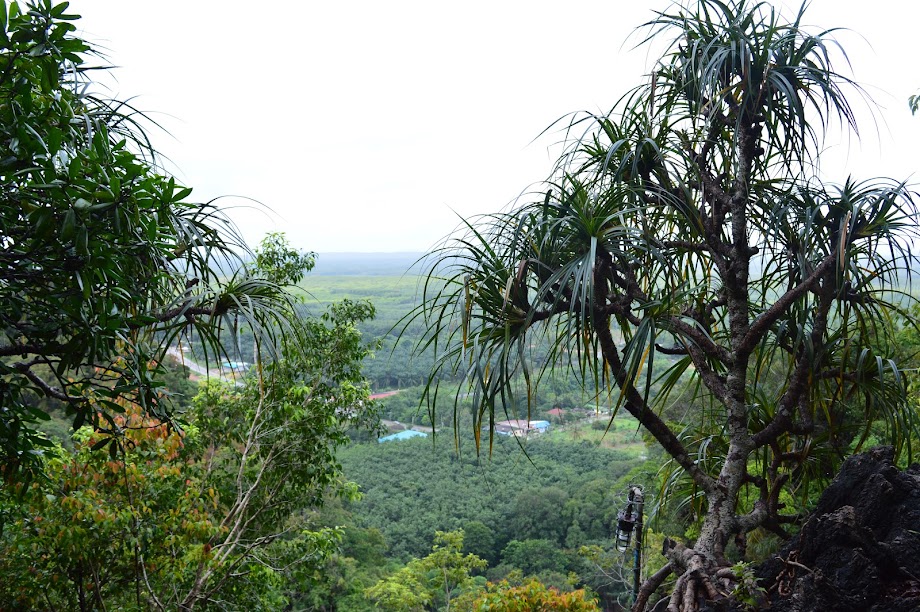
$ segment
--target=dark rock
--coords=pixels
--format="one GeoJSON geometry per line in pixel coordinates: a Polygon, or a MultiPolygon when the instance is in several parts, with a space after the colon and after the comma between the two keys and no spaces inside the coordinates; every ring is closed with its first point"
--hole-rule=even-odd
{"type": "Polygon", "coordinates": [[[795,612],[913,612],[920,610],[920,466],[914,465],[902,472],[893,465],[893,453],[891,447],[882,447],[847,459],[837,477],[822,496],[815,511],[797,536],[791,539],[780,553],[761,565],[757,572],[760,582],[768,590],[771,611],[795,612]]]}

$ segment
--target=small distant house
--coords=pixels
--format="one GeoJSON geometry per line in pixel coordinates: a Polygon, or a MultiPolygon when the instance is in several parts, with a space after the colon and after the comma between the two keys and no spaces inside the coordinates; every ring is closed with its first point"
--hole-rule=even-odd
{"type": "Polygon", "coordinates": [[[529,430],[529,422],[525,420],[508,420],[504,421],[498,422],[495,425],[495,432],[500,435],[510,436],[525,435],[529,430]]]}
{"type": "Polygon", "coordinates": [[[550,423],[546,421],[508,420],[499,422],[495,424],[495,433],[507,436],[515,436],[526,435],[534,433],[544,433],[549,429],[550,423]]]}
{"type": "Polygon", "coordinates": [[[584,411],[588,414],[600,415],[601,414],[610,414],[610,408],[601,404],[587,403],[584,407],[584,411]]]}
{"type": "Polygon", "coordinates": [[[378,443],[406,440],[408,439],[420,437],[428,437],[428,434],[412,430],[405,430],[379,438],[378,439],[378,443]]]}

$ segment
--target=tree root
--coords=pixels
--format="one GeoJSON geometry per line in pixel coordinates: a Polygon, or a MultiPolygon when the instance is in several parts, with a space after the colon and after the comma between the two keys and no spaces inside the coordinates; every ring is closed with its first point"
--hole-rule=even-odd
{"type": "Polygon", "coordinates": [[[679,577],[672,594],[667,608],[667,612],[693,612],[699,609],[700,600],[717,601],[724,599],[727,595],[719,591],[708,576],[700,570],[689,570],[679,577]]]}
{"type": "Polygon", "coordinates": [[[670,612],[697,612],[702,601],[718,602],[726,599],[738,580],[732,569],[718,564],[692,549],[677,544],[667,552],[669,563],[644,582],[631,612],[644,612],[649,598],[671,573],[682,569],[670,597],[666,610],[670,612]]]}

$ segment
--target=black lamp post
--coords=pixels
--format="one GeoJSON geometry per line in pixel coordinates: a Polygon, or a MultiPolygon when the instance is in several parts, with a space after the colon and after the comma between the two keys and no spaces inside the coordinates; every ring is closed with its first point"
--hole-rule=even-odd
{"type": "Polygon", "coordinates": [[[644,501],[643,490],[638,486],[633,486],[629,489],[627,505],[617,514],[617,527],[615,535],[615,544],[618,552],[627,552],[633,532],[636,532],[633,555],[634,565],[633,569],[634,577],[633,581],[634,601],[638,594],[640,584],[642,536],[644,501]]]}

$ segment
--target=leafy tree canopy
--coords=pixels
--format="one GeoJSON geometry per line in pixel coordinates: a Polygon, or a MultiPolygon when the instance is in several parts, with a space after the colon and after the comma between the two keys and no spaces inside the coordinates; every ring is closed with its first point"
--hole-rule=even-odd
{"type": "Polygon", "coordinates": [[[759,527],[780,534],[801,519],[792,500],[835,472],[841,458],[860,447],[874,429],[908,456],[916,415],[907,405],[905,379],[893,356],[891,320],[912,298],[899,290],[915,262],[917,195],[900,181],[884,179],[827,184],[817,178],[824,134],[833,123],[856,129],[849,96],[863,92],[835,66],[846,58],[830,31],[803,27],[804,7],[789,20],[766,2],[701,0],[660,12],[646,25],[649,40],[672,40],[646,82],[627,93],[607,114],[575,114],[565,124],[565,148],[551,176],[536,194],[506,211],[467,221],[468,233],[450,240],[434,256],[424,305],[415,313],[429,325],[419,347],[433,347],[439,357],[427,386],[433,408],[439,380],[460,374],[470,383],[456,392],[456,409],[470,396],[475,404],[475,432],[492,427],[498,412],[527,403],[544,373],[562,370],[578,373],[586,385],[612,395],[671,456],[670,492],[689,500],[702,519],[694,543],[671,547],[668,566],[643,588],[636,610],[670,571],[678,576],[669,610],[695,610],[700,598],[717,598],[734,587],[725,545],[759,527]],[[695,391],[693,421],[672,424],[660,416],[671,392],[689,379],[695,391]],[[532,360],[531,346],[545,337],[553,347],[545,365],[532,360]]]}
{"type": "Polygon", "coordinates": [[[67,12],[68,4],[42,0],[24,4],[0,2],[0,248],[0,469],[6,479],[21,477],[36,465],[35,458],[48,443],[36,433],[35,422],[48,416],[35,406],[35,398],[48,397],[64,402],[76,428],[85,422],[110,435],[99,444],[110,444],[121,433],[113,415],[123,411],[119,399],[127,399],[161,421],[171,422],[170,404],[161,398],[164,352],[171,343],[191,330],[214,354],[223,352],[217,327],[239,316],[266,338],[291,318],[292,298],[280,287],[272,248],[265,252],[267,275],[250,274],[240,266],[246,245],[214,204],[189,201],[191,190],[162,172],[142,124],[145,118],[125,102],[94,95],[90,77],[100,56],[75,34],[78,16],[67,12]]]}
{"type": "Polygon", "coordinates": [[[328,495],[356,498],[356,486],[345,483],[335,456],[336,448],[347,441],[346,429],[374,419],[367,386],[360,373],[360,362],[367,352],[355,325],[373,312],[366,305],[343,303],[322,318],[304,320],[285,344],[282,356],[263,368],[264,377],[248,377],[242,386],[210,382],[195,399],[182,434],[142,414],[139,407],[125,402],[125,414],[113,418],[125,431],[125,451],[114,458],[91,449],[103,436],[84,427],[76,434],[77,448],[74,453],[58,448],[44,456],[44,479],[0,489],[0,570],[8,579],[0,583],[0,600],[22,609],[221,609],[232,608],[280,609],[291,602],[339,544],[341,528],[315,528],[309,512],[321,506],[328,495]]]}
{"type": "Polygon", "coordinates": [[[581,589],[566,593],[561,593],[555,589],[547,587],[532,577],[521,585],[513,585],[506,581],[495,584],[489,584],[486,591],[475,600],[471,609],[476,612],[494,611],[501,612],[591,612],[600,610],[595,600],[585,590],[581,589]]]}
{"type": "Polygon", "coordinates": [[[293,248],[288,242],[283,232],[272,232],[267,234],[255,251],[255,259],[250,265],[250,270],[270,281],[280,285],[295,285],[301,281],[306,273],[313,269],[315,262],[315,253],[303,253],[293,248]]]}
{"type": "Polygon", "coordinates": [[[448,532],[436,531],[431,553],[422,559],[414,559],[387,579],[382,580],[366,590],[365,595],[386,610],[411,612],[425,609],[429,603],[439,602],[438,608],[449,612],[452,598],[458,591],[472,584],[471,572],[484,569],[488,563],[471,553],[463,554],[464,530],[448,532]]]}

